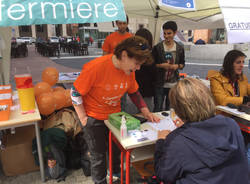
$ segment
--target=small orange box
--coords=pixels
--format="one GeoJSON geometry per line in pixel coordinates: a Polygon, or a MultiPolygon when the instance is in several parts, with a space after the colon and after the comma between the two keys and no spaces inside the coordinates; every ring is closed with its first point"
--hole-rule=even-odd
{"type": "Polygon", "coordinates": [[[185,78],[186,76],[187,78],[187,73],[179,73],[179,77],[185,78]]]}
{"type": "Polygon", "coordinates": [[[7,93],[12,93],[12,90],[11,85],[0,85],[0,94],[7,93]]]}
{"type": "Polygon", "coordinates": [[[9,104],[11,107],[13,104],[12,97],[12,93],[5,93],[1,94],[0,92],[0,104],[9,104]]]}
{"type": "Polygon", "coordinates": [[[10,105],[8,104],[1,104],[1,101],[0,104],[0,121],[5,121],[9,120],[10,112],[10,105]]]}

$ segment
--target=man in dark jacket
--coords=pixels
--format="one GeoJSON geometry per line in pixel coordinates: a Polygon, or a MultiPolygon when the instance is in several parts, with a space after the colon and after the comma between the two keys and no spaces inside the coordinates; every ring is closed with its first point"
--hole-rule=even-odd
{"type": "Polygon", "coordinates": [[[165,98],[165,110],[169,110],[169,105],[168,94],[171,87],[175,85],[179,78],[179,74],[178,70],[183,69],[185,65],[185,61],[184,48],[178,43],[174,41],[174,37],[177,31],[177,24],[173,21],[167,21],[163,26],[164,38],[165,40],[160,42],[154,47],[152,52],[154,59],[156,68],[155,75],[155,80],[154,84],[155,84],[154,107],[154,112],[158,112],[163,110],[163,103],[165,98]]]}
{"type": "Polygon", "coordinates": [[[179,119],[175,122],[178,128],[172,132],[166,131],[162,131],[158,132],[158,140],[156,144],[155,161],[155,170],[157,177],[165,183],[186,184],[248,184],[248,168],[243,137],[240,128],[233,119],[219,115],[215,116],[216,108],[210,91],[199,79],[188,78],[179,81],[177,85],[172,88],[169,95],[170,99],[170,105],[175,111],[179,119]]]}

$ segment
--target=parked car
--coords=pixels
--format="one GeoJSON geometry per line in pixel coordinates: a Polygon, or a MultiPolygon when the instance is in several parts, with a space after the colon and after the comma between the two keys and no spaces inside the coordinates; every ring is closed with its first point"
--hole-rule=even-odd
{"type": "Polygon", "coordinates": [[[23,41],[22,37],[17,37],[16,40],[17,43],[24,43],[24,39],[23,41]]]}
{"type": "Polygon", "coordinates": [[[16,39],[17,44],[18,43],[22,43],[31,44],[36,42],[35,38],[31,37],[19,37],[17,38],[16,39]]]}
{"type": "Polygon", "coordinates": [[[68,43],[73,41],[73,38],[71,37],[66,37],[66,42],[68,43]]]}
{"type": "Polygon", "coordinates": [[[36,38],[32,37],[30,37],[31,42],[34,43],[36,42],[36,38]]]}
{"type": "Polygon", "coordinates": [[[50,37],[49,40],[50,43],[59,43],[59,38],[54,36],[52,37],[50,37]]]}

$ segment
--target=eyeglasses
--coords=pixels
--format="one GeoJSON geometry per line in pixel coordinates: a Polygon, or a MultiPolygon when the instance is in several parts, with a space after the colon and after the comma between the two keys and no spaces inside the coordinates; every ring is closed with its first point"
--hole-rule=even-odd
{"type": "Polygon", "coordinates": [[[142,51],[143,50],[149,49],[148,45],[141,43],[139,43],[138,45],[142,51]]]}

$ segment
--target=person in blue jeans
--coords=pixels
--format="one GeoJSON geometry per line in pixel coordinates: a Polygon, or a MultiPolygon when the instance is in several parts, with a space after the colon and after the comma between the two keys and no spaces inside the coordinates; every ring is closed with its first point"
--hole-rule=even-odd
{"type": "Polygon", "coordinates": [[[154,45],[152,53],[154,60],[154,66],[155,70],[154,79],[155,90],[154,99],[154,112],[157,112],[165,110],[169,110],[169,105],[168,94],[170,89],[175,85],[179,78],[179,74],[178,70],[183,69],[185,65],[185,57],[184,50],[183,46],[178,43],[174,41],[174,37],[177,31],[177,24],[173,21],[168,21],[163,25],[164,39],[166,39],[162,41],[155,46],[154,45]],[[165,109],[163,109],[163,103],[165,99],[165,109]]]}

